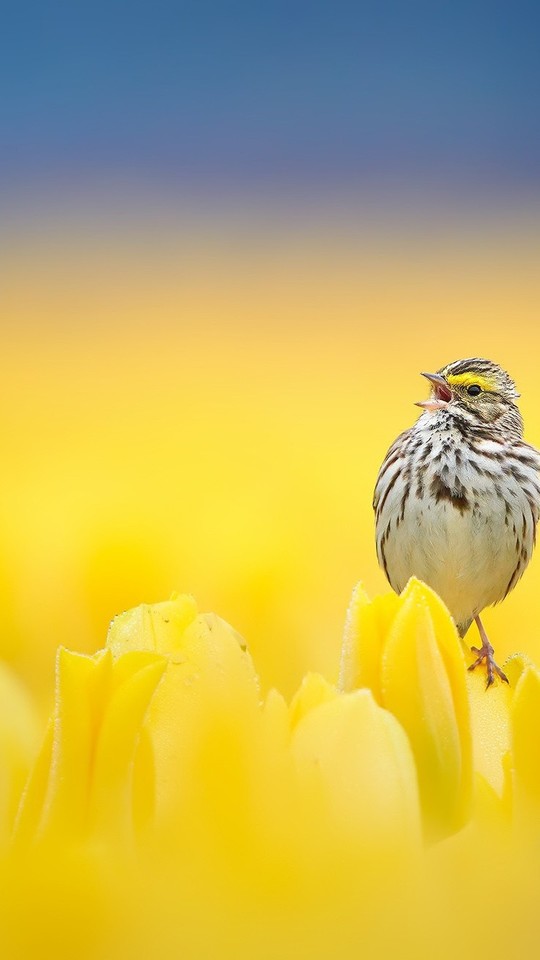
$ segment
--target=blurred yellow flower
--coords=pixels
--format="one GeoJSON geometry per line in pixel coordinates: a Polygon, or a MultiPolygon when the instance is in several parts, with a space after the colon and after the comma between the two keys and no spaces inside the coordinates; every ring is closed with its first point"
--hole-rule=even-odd
{"type": "Polygon", "coordinates": [[[18,679],[7,666],[0,662],[0,850],[8,843],[24,784],[29,772],[38,736],[37,718],[30,698],[18,679]]]}
{"type": "Polygon", "coordinates": [[[515,803],[518,815],[526,814],[526,824],[527,828],[538,819],[540,812],[540,671],[532,664],[526,664],[516,685],[511,708],[511,728],[513,767],[513,780],[515,792],[515,803]]]}
{"type": "MultiPolygon", "coordinates": [[[[359,586],[354,592],[346,623],[338,686],[316,673],[307,674],[289,704],[273,689],[263,698],[252,659],[241,636],[219,616],[199,613],[191,596],[127,610],[111,623],[105,649],[91,656],[58,649],[54,708],[41,747],[30,765],[35,733],[32,711],[12,677],[0,675],[7,712],[0,715],[0,748],[7,777],[0,810],[5,849],[0,861],[0,917],[10,958],[24,957],[45,943],[56,958],[76,953],[80,925],[92,921],[92,934],[82,955],[138,957],[184,953],[190,956],[356,956],[361,945],[372,956],[399,952],[431,957],[433,934],[445,933],[441,955],[453,956],[477,936],[473,911],[461,925],[448,921],[444,903],[480,881],[485,845],[497,844],[508,870],[532,870],[526,853],[517,861],[509,824],[526,831],[539,815],[540,673],[518,657],[508,665],[513,686],[486,691],[482,677],[467,674],[464,651],[445,607],[427,586],[412,580],[399,598],[392,594],[370,601],[359,586]],[[40,936],[22,923],[22,899],[39,918],[40,936]]],[[[495,900],[498,889],[483,878],[495,900]]]]}
{"type": "Polygon", "coordinates": [[[136,811],[153,802],[154,787],[149,766],[142,775],[136,768],[141,744],[141,724],[149,702],[166,664],[164,658],[142,652],[130,652],[114,661],[109,649],[90,657],[73,653],[61,648],[58,652],[55,709],[21,803],[16,832],[17,839],[73,840],[97,831],[114,842],[132,839],[136,811]],[[143,798],[134,795],[139,790],[147,795],[143,798]]]}

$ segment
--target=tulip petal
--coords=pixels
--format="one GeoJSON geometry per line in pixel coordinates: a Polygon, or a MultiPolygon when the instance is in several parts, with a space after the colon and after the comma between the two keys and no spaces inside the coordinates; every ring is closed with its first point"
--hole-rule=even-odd
{"type": "Polygon", "coordinates": [[[411,580],[402,595],[399,611],[392,625],[383,650],[382,669],[382,694],[384,706],[400,720],[409,737],[417,765],[421,799],[427,836],[431,839],[454,832],[466,822],[471,810],[472,752],[469,711],[466,688],[464,656],[452,621],[440,599],[420,581],[411,580]]]}
{"type": "Polygon", "coordinates": [[[112,656],[107,650],[90,657],[60,648],[57,658],[57,680],[54,717],[54,728],[51,763],[41,822],[38,830],[67,836],[82,832],[86,818],[91,775],[91,763],[103,710],[105,706],[112,667],[112,656]]]}
{"type": "Polygon", "coordinates": [[[311,789],[321,788],[331,816],[348,836],[367,844],[400,845],[416,844],[419,834],[419,809],[415,766],[407,738],[396,718],[377,705],[370,691],[360,690],[324,702],[304,715],[293,734],[292,749],[299,771],[311,789]]]}
{"type": "Polygon", "coordinates": [[[197,608],[194,598],[189,595],[181,595],[170,600],[155,604],[142,604],[115,617],[109,628],[106,644],[115,657],[133,650],[147,650],[155,653],[168,654],[173,658],[177,652],[181,657],[182,638],[187,627],[194,621],[197,614],[197,608]]]}
{"type": "Polygon", "coordinates": [[[511,710],[512,728],[512,748],[516,799],[521,817],[537,819],[540,807],[540,671],[531,665],[524,670],[515,689],[511,710]]]}
{"type": "Polygon", "coordinates": [[[291,702],[290,708],[291,726],[293,729],[306,714],[315,707],[339,696],[338,692],[335,687],[319,674],[311,673],[305,676],[299,689],[294,696],[291,702]]]}
{"type": "Polygon", "coordinates": [[[347,613],[342,646],[339,682],[339,689],[345,692],[363,687],[371,689],[379,703],[381,701],[380,676],[380,665],[383,645],[390,625],[398,610],[399,599],[393,592],[370,601],[360,583],[354,589],[347,613]]]}
{"type": "Polygon", "coordinates": [[[220,719],[249,727],[260,722],[260,697],[257,675],[243,639],[227,622],[214,614],[199,614],[191,597],[182,596],[170,601],[128,611],[112,623],[106,643],[117,658],[123,650],[157,651],[167,658],[168,665],[158,689],[149,706],[145,726],[153,746],[153,760],[157,787],[156,814],[158,818],[173,812],[191,774],[192,754],[203,725],[221,723],[220,719]]]}
{"type": "MultiPolygon", "coordinates": [[[[92,773],[88,801],[88,829],[93,832],[128,841],[132,836],[133,767],[142,723],[152,697],[167,665],[166,658],[142,652],[133,652],[121,656],[113,665],[110,694],[103,713],[92,760],[92,773]]],[[[151,799],[154,793],[155,784],[152,779],[145,785],[151,799]]]]}
{"type": "Polygon", "coordinates": [[[26,691],[18,679],[6,665],[0,662],[0,847],[11,833],[20,797],[38,744],[37,733],[37,722],[32,702],[26,691]]]}
{"type": "Polygon", "coordinates": [[[512,697],[512,689],[505,683],[496,683],[486,692],[485,671],[466,672],[466,678],[471,716],[471,729],[474,759],[474,769],[492,788],[499,797],[503,796],[505,785],[504,759],[511,747],[510,724],[510,708],[512,697]]]}
{"type": "MultiPolygon", "coordinates": [[[[110,651],[102,651],[92,657],[74,653],[60,648],[57,660],[57,684],[54,714],[21,805],[17,834],[18,841],[35,837],[68,839],[101,830],[119,838],[130,833],[132,826],[133,766],[142,722],[150,699],[167,663],[166,659],[143,651],[126,654],[114,662],[110,651]]],[[[147,783],[147,789],[153,791],[153,783],[147,783]]]]}

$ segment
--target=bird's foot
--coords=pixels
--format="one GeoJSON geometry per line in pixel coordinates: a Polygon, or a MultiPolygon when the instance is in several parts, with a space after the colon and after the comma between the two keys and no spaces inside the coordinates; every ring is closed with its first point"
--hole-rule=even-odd
{"type": "Polygon", "coordinates": [[[496,663],[493,656],[494,652],[493,648],[489,641],[481,620],[478,614],[474,618],[477,625],[482,643],[482,647],[471,647],[471,651],[477,655],[477,659],[468,667],[469,671],[472,671],[484,662],[486,666],[487,676],[486,690],[494,683],[496,674],[503,682],[509,683],[508,678],[496,663]]]}
{"type": "Polygon", "coordinates": [[[469,671],[473,671],[477,667],[485,662],[487,674],[487,679],[486,688],[489,688],[494,682],[496,674],[504,682],[509,683],[508,678],[495,661],[493,656],[494,652],[493,648],[486,637],[481,648],[475,647],[471,647],[471,651],[475,654],[477,654],[477,658],[468,668],[469,671]]]}

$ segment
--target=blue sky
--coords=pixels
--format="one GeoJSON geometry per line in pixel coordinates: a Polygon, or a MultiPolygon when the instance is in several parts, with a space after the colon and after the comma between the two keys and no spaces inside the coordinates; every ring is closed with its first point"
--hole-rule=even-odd
{"type": "Polygon", "coordinates": [[[463,2],[317,2],[155,2],[31,3],[14,0],[3,4],[0,37],[0,176],[7,185],[57,177],[87,180],[111,172],[157,182],[306,182],[325,184],[432,179],[436,183],[484,182],[504,186],[524,184],[536,187],[540,180],[540,3],[463,2]]]}

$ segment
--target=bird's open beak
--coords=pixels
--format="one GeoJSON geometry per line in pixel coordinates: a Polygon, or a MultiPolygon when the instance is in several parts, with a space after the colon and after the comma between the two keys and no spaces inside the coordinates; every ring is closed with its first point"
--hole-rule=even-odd
{"type": "Polygon", "coordinates": [[[432,385],[433,391],[433,395],[427,400],[417,402],[416,405],[428,411],[433,412],[437,410],[445,408],[452,397],[451,390],[442,376],[438,374],[422,373],[422,376],[426,377],[432,385]]]}

